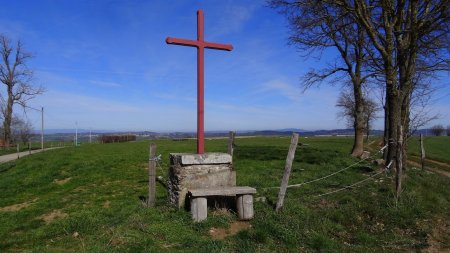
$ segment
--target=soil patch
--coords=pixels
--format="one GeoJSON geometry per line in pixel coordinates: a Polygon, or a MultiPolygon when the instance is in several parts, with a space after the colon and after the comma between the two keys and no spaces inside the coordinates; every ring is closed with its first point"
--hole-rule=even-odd
{"type": "Polygon", "coordinates": [[[55,220],[64,218],[68,216],[68,214],[63,212],[60,210],[54,210],[50,213],[49,213],[39,216],[39,218],[43,220],[46,224],[48,224],[55,220]]]}
{"type": "Polygon", "coordinates": [[[109,243],[113,246],[117,246],[122,245],[127,243],[127,242],[126,238],[118,236],[119,237],[115,237],[111,238],[110,242],[109,243]]]}
{"type": "Polygon", "coordinates": [[[70,178],[72,177],[67,177],[69,178],[61,179],[62,180],[55,179],[54,182],[55,183],[59,185],[63,185],[72,179],[70,178]]]}
{"type": "Polygon", "coordinates": [[[110,205],[111,203],[108,199],[107,202],[106,200],[102,206],[104,208],[110,208],[110,205]]]}
{"type": "Polygon", "coordinates": [[[422,252],[429,253],[450,252],[450,248],[444,248],[445,242],[445,236],[449,234],[450,232],[450,228],[448,224],[443,220],[442,219],[438,219],[432,231],[432,233],[427,235],[427,244],[430,246],[422,252]]]}
{"type": "Polygon", "coordinates": [[[238,233],[239,231],[248,229],[252,227],[252,226],[249,222],[237,221],[230,224],[230,228],[226,229],[222,228],[214,228],[214,227],[209,230],[209,233],[212,238],[218,240],[222,240],[229,236],[232,236],[238,233]]]}
{"type": "Polygon", "coordinates": [[[9,212],[19,211],[20,210],[24,208],[28,207],[36,201],[37,201],[37,198],[31,201],[17,204],[12,204],[14,205],[7,206],[0,208],[0,211],[9,212]]]}
{"type": "Polygon", "coordinates": [[[31,205],[31,203],[30,202],[26,202],[24,203],[16,204],[0,208],[0,211],[12,212],[17,211],[21,209],[25,208],[31,205]]]}

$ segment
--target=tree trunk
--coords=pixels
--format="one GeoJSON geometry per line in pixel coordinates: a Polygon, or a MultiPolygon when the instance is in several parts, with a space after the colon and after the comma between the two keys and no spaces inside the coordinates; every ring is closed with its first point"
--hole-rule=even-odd
{"type": "Polygon", "coordinates": [[[370,117],[368,117],[366,124],[366,140],[367,144],[369,143],[370,129],[370,117]]]}
{"type": "Polygon", "coordinates": [[[400,104],[400,121],[403,132],[402,137],[404,141],[402,151],[402,163],[406,166],[407,156],[407,151],[408,147],[407,142],[410,130],[410,116],[411,98],[411,94],[413,86],[412,83],[415,70],[415,62],[416,54],[412,53],[408,50],[399,50],[398,56],[399,70],[399,98],[398,100],[400,104]]]}
{"type": "Polygon", "coordinates": [[[397,127],[401,118],[400,112],[399,101],[398,102],[399,97],[396,83],[396,74],[395,76],[396,71],[391,67],[387,67],[386,76],[387,93],[388,97],[386,103],[388,110],[388,115],[389,127],[387,132],[388,134],[388,144],[386,160],[386,166],[392,162],[393,167],[392,165],[391,169],[395,167],[395,159],[397,151],[397,127]]]}
{"type": "Polygon", "coordinates": [[[398,201],[400,197],[402,189],[402,185],[403,167],[403,162],[402,164],[403,158],[402,159],[403,150],[403,128],[401,124],[398,127],[398,137],[399,135],[397,142],[397,149],[396,165],[397,163],[396,170],[396,200],[398,201]]]}
{"type": "Polygon", "coordinates": [[[7,88],[8,94],[7,107],[5,108],[4,117],[4,121],[3,125],[4,131],[4,143],[5,147],[9,147],[11,143],[11,127],[12,119],[13,99],[13,94],[12,87],[8,85],[8,90],[7,88]]]}
{"type": "Polygon", "coordinates": [[[354,127],[354,142],[352,150],[351,155],[357,157],[363,154],[364,148],[365,121],[364,118],[364,100],[363,95],[361,89],[361,82],[358,80],[353,80],[353,91],[355,104],[354,127]]]}
{"type": "Polygon", "coordinates": [[[402,162],[404,166],[407,165],[407,157],[408,143],[407,141],[409,137],[410,127],[410,111],[411,97],[409,93],[407,96],[403,98],[402,108],[401,109],[402,119],[403,135],[402,137],[404,141],[402,151],[402,162]]]}
{"type": "MultiPolygon", "coordinates": [[[[384,125],[383,142],[383,146],[384,146],[388,145],[389,141],[389,108],[387,105],[388,96],[386,91],[386,101],[384,107],[384,125]]],[[[383,155],[383,159],[386,161],[387,159],[388,149],[384,149],[383,155]]]]}

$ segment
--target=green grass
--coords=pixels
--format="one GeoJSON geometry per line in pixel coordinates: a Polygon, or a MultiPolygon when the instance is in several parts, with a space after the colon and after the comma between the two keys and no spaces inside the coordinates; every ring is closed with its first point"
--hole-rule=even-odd
{"type": "MultiPolygon", "coordinates": [[[[436,168],[450,172],[450,136],[440,136],[436,137],[435,136],[431,137],[424,137],[424,147],[426,156],[426,160],[425,167],[431,167],[436,168]],[[439,162],[444,163],[446,164],[440,164],[439,162]],[[437,163],[432,161],[438,161],[437,163]]],[[[410,139],[408,143],[409,155],[408,159],[416,162],[420,164],[420,143],[419,138],[415,137],[410,139]]]]}
{"type": "MultiPolygon", "coordinates": [[[[435,160],[443,162],[450,164],[450,136],[440,136],[436,137],[424,137],[424,146],[426,157],[435,160]]],[[[410,138],[408,145],[409,153],[415,156],[420,156],[420,143],[418,137],[410,138]]]]}
{"type": "MultiPolygon", "coordinates": [[[[397,252],[401,250],[420,250],[428,247],[427,235],[434,233],[438,219],[443,220],[448,227],[450,200],[450,179],[428,172],[417,170],[407,170],[402,197],[398,204],[393,199],[393,177],[387,173],[361,187],[322,197],[316,196],[366,178],[372,172],[369,164],[361,164],[326,180],[296,188],[288,189],[283,211],[278,214],[273,211],[273,204],[276,200],[277,190],[262,188],[280,185],[290,139],[273,137],[237,139],[234,160],[238,185],[256,186],[259,196],[266,196],[267,202],[255,202],[255,218],[251,221],[252,227],[224,240],[212,240],[208,233],[211,228],[227,227],[236,219],[235,215],[222,215],[210,213],[207,221],[195,225],[187,211],[177,209],[167,204],[167,194],[161,185],[157,186],[157,207],[153,209],[143,208],[140,197],[147,195],[147,180],[148,142],[85,145],[49,151],[22,158],[16,161],[0,165],[0,208],[22,203],[29,203],[28,207],[15,211],[0,211],[0,252],[83,252],[314,252],[397,252]],[[56,210],[68,215],[45,224],[42,217],[56,210]],[[68,178],[67,184],[59,185],[53,181],[68,178]]],[[[300,142],[310,145],[298,147],[289,184],[295,184],[323,176],[347,166],[358,161],[348,156],[352,138],[300,138],[300,142]]],[[[195,152],[195,141],[154,141],[158,146],[157,154],[162,154],[162,170],[158,169],[157,173],[166,177],[169,152],[195,152]]],[[[226,152],[227,139],[206,141],[206,150],[210,152],[226,152]]],[[[450,236],[441,233],[439,238],[445,247],[450,247],[450,236]]]]}

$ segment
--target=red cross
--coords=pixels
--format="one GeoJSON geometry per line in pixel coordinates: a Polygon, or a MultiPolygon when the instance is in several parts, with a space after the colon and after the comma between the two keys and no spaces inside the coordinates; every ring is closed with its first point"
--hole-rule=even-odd
{"type": "Polygon", "coordinates": [[[204,154],[204,48],[231,51],[234,47],[230,44],[221,44],[210,42],[204,41],[204,19],[203,10],[197,10],[197,40],[191,40],[168,37],[166,39],[166,44],[172,44],[185,46],[196,47],[197,49],[197,154],[204,154]]]}

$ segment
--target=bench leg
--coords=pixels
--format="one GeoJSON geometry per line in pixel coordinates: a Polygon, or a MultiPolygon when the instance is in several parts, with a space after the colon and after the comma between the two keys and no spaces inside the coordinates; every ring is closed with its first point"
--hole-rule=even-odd
{"type": "Polygon", "coordinates": [[[241,220],[249,220],[253,218],[254,217],[253,200],[253,195],[238,195],[237,198],[237,208],[238,218],[241,220]]]}
{"type": "Polygon", "coordinates": [[[192,217],[195,222],[199,222],[205,220],[207,217],[207,199],[204,197],[197,197],[191,199],[191,209],[192,217]]]}

